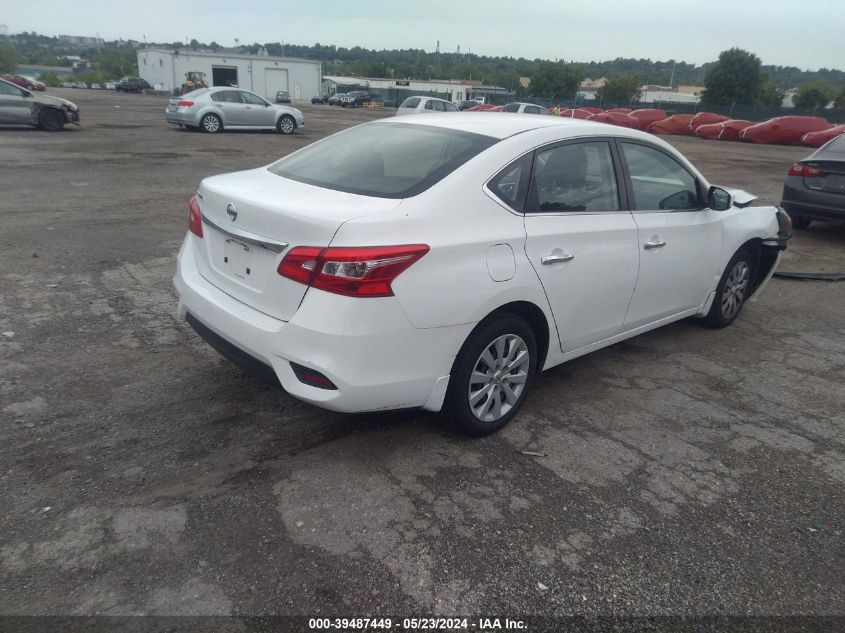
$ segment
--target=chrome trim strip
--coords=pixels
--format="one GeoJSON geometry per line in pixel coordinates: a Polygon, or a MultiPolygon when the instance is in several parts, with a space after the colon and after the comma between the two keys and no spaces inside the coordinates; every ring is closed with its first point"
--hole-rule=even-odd
{"type": "Polygon", "coordinates": [[[277,241],[262,237],[235,227],[226,226],[210,218],[203,212],[202,217],[202,222],[225,234],[276,253],[280,253],[286,249],[290,244],[277,241]]]}

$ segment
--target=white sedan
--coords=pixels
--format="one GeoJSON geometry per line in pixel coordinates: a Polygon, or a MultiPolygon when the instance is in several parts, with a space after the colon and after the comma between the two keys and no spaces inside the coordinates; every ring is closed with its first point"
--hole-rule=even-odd
{"type": "Polygon", "coordinates": [[[397,109],[395,116],[400,116],[418,114],[447,113],[453,113],[458,112],[458,108],[450,102],[440,98],[415,96],[406,98],[397,109]]]}
{"type": "Polygon", "coordinates": [[[523,115],[501,117],[464,113],[379,120],[340,132],[264,167],[204,179],[189,206],[189,231],[179,253],[175,279],[180,314],[222,354],[278,382],[293,396],[334,411],[356,412],[417,407],[432,411],[446,410],[464,431],[478,436],[500,429],[519,412],[536,372],[685,317],[698,316],[715,328],[731,324],[746,301],[767,282],[790,235],[789,216],[774,206],[749,206],[751,195],[713,186],[672,146],[647,133],[587,121],[523,115]]]}

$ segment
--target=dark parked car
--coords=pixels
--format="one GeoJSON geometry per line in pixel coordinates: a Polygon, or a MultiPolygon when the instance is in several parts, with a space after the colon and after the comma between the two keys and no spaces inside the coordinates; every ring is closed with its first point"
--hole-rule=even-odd
{"type": "Polygon", "coordinates": [[[351,91],[351,92],[340,94],[337,104],[343,107],[358,107],[371,100],[368,92],[364,91],[351,91]]]}
{"type": "Polygon", "coordinates": [[[275,98],[275,103],[291,103],[291,98],[289,93],[285,91],[277,91],[275,98]]]}
{"type": "Polygon", "coordinates": [[[137,92],[140,94],[143,90],[152,88],[151,87],[148,82],[143,79],[136,77],[126,77],[119,82],[116,87],[116,90],[127,92],[137,92]]]}
{"type": "Polygon", "coordinates": [[[327,104],[331,96],[329,93],[321,93],[311,98],[311,104],[327,104]]]}
{"type": "Polygon", "coordinates": [[[807,228],[813,218],[828,219],[845,219],[845,133],[831,140],[807,157],[791,166],[783,190],[781,205],[792,218],[794,227],[800,229],[807,228]]]}
{"type": "Polygon", "coordinates": [[[31,125],[50,131],[60,131],[66,123],[79,123],[79,108],[73,103],[67,100],[45,95],[34,93],[10,82],[0,79],[0,124],[31,125]]]}

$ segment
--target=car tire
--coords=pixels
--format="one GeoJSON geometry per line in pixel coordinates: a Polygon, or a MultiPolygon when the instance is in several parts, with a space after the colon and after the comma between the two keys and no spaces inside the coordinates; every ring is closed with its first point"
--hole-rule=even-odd
{"type": "Polygon", "coordinates": [[[279,118],[276,127],[277,131],[285,135],[292,134],[296,129],[296,123],[294,119],[289,115],[284,115],[279,118]]]}
{"type": "Polygon", "coordinates": [[[223,127],[222,122],[216,114],[205,114],[200,121],[200,128],[207,133],[217,133],[221,131],[223,127]]]}
{"type": "Polygon", "coordinates": [[[749,251],[743,248],[738,251],[729,262],[720,280],[710,309],[705,318],[706,325],[716,329],[728,326],[737,318],[743,306],[753,290],[752,284],[754,269],[754,259],[749,251]]]}
{"type": "Polygon", "coordinates": [[[44,130],[54,132],[62,130],[65,123],[64,115],[59,111],[53,108],[49,108],[42,111],[39,116],[39,127],[44,130]]]}
{"type": "Polygon", "coordinates": [[[454,364],[444,405],[445,412],[458,427],[468,435],[479,437],[498,431],[511,421],[522,406],[534,377],[538,357],[536,339],[530,326],[519,316],[508,313],[501,313],[479,324],[463,345],[454,364]]]}
{"type": "Polygon", "coordinates": [[[806,216],[799,215],[795,215],[789,214],[792,221],[792,228],[799,230],[805,230],[810,226],[812,219],[806,216]]]}

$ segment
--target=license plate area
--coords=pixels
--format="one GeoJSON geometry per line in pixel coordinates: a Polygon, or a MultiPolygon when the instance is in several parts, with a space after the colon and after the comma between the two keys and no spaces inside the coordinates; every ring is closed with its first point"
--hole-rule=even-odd
{"type": "Polygon", "coordinates": [[[224,245],[224,252],[223,263],[224,267],[230,275],[244,281],[249,285],[254,278],[254,264],[250,246],[234,239],[226,239],[224,245]]]}

